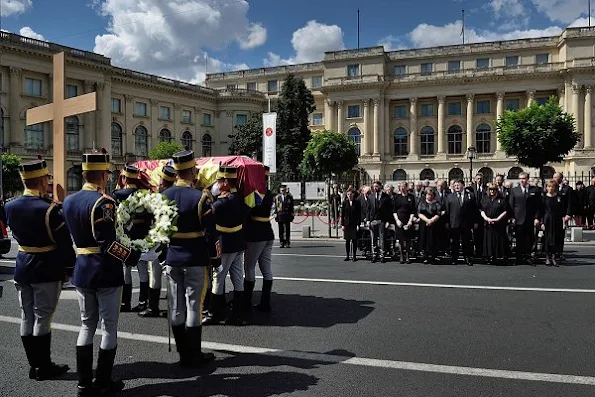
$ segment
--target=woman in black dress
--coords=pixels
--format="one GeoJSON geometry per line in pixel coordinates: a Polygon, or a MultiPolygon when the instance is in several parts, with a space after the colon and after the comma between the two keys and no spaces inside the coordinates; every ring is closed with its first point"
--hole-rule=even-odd
{"type": "Polygon", "coordinates": [[[543,197],[543,202],[542,206],[543,212],[543,222],[545,230],[543,238],[543,242],[545,250],[546,259],[545,264],[549,266],[553,265],[558,266],[555,256],[556,248],[561,245],[564,238],[564,224],[563,219],[566,212],[563,199],[557,194],[558,190],[558,184],[553,180],[547,182],[546,187],[546,193],[543,197]]]}
{"type": "Polygon", "coordinates": [[[420,249],[423,253],[424,263],[434,264],[437,256],[437,251],[439,243],[440,231],[436,226],[440,220],[441,206],[436,200],[436,194],[434,190],[430,188],[427,188],[425,194],[425,199],[421,200],[418,206],[418,216],[421,221],[420,224],[420,240],[419,245],[420,249]]]}
{"type": "Polygon", "coordinates": [[[484,221],[484,229],[483,252],[489,265],[496,260],[503,260],[503,263],[507,263],[509,248],[506,230],[507,201],[498,194],[498,187],[494,184],[490,183],[488,186],[488,195],[482,199],[481,203],[480,214],[484,221]]]}
{"type": "Polygon", "coordinates": [[[350,254],[352,251],[352,260],[357,261],[356,251],[357,253],[357,232],[358,232],[361,219],[361,205],[359,200],[355,200],[353,190],[350,188],[347,192],[346,197],[341,206],[341,215],[342,213],[341,221],[342,229],[344,234],[345,242],[346,257],[344,261],[350,261],[350,254]]]}
{"type": "Polygon", "coordinates": [[[400,247],[400,263],[410,263],[409,256],[409,250],[413,225],[413,221],[416,209],[415,204],[415,196],[408,192],[408,184],[404,181],[400,186],[400,192],[395,194],[393,205],[393,214],[396,224],[396,237],[399,241],[400,247]]]}

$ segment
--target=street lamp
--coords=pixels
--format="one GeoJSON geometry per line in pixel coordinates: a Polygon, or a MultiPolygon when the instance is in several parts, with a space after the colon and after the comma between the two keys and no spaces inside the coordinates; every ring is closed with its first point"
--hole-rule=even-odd
{"type": "Polygon", "coordinates": [[[477,156],[477,151],[475,147],[471,146],[467,148],[467,152],[466,155],[469,160],[470,163],[469,178],[470,181],[473,181],[473,160],[478,157],[477,156]]]}

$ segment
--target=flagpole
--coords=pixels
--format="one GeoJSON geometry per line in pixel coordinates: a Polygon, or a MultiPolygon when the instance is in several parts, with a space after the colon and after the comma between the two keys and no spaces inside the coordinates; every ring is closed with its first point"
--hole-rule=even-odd
{"type": "Polygon", "coordinates": [[[360,11],[358,7],[357,12],[357,47],[359,50],[360,46],[360,11]]]}
{"type": "Polygon", "coordinates": [[[464,46],[465,42],[465,11],[466,10],[462,9],[462,43],[464,46]]]}

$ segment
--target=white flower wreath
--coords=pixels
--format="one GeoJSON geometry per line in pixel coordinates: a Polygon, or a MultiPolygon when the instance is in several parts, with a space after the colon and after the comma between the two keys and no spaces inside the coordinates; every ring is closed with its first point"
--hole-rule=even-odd
{"type": "Polygon", "coordinates": [[[174,202],[167,199],[164,195],[157,193],[153,193],[147,190],[139,190],[119,204],[117,211],[116,238],[124,246],[146,253],[162,244],[169,244],[171,236],[178,230],[176,226],[178,214],[178,210],[174,202]],[[127,234],[133,226],[134,214],[141,214],[146,213],[153,215],[151,227],[147,236],[143,239],[138,239],[132,240],[127,234]]]}

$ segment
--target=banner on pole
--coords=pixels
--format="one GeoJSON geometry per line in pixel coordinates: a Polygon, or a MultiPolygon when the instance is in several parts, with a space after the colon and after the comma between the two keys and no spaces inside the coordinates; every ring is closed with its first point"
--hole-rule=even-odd
{"type": "Polygon", "coordinates": [[[276,129],[277,113],[273,112],[269,113],[263,113],[263,164],[270,167],[270,173],[276,173],[276,129]]]}

